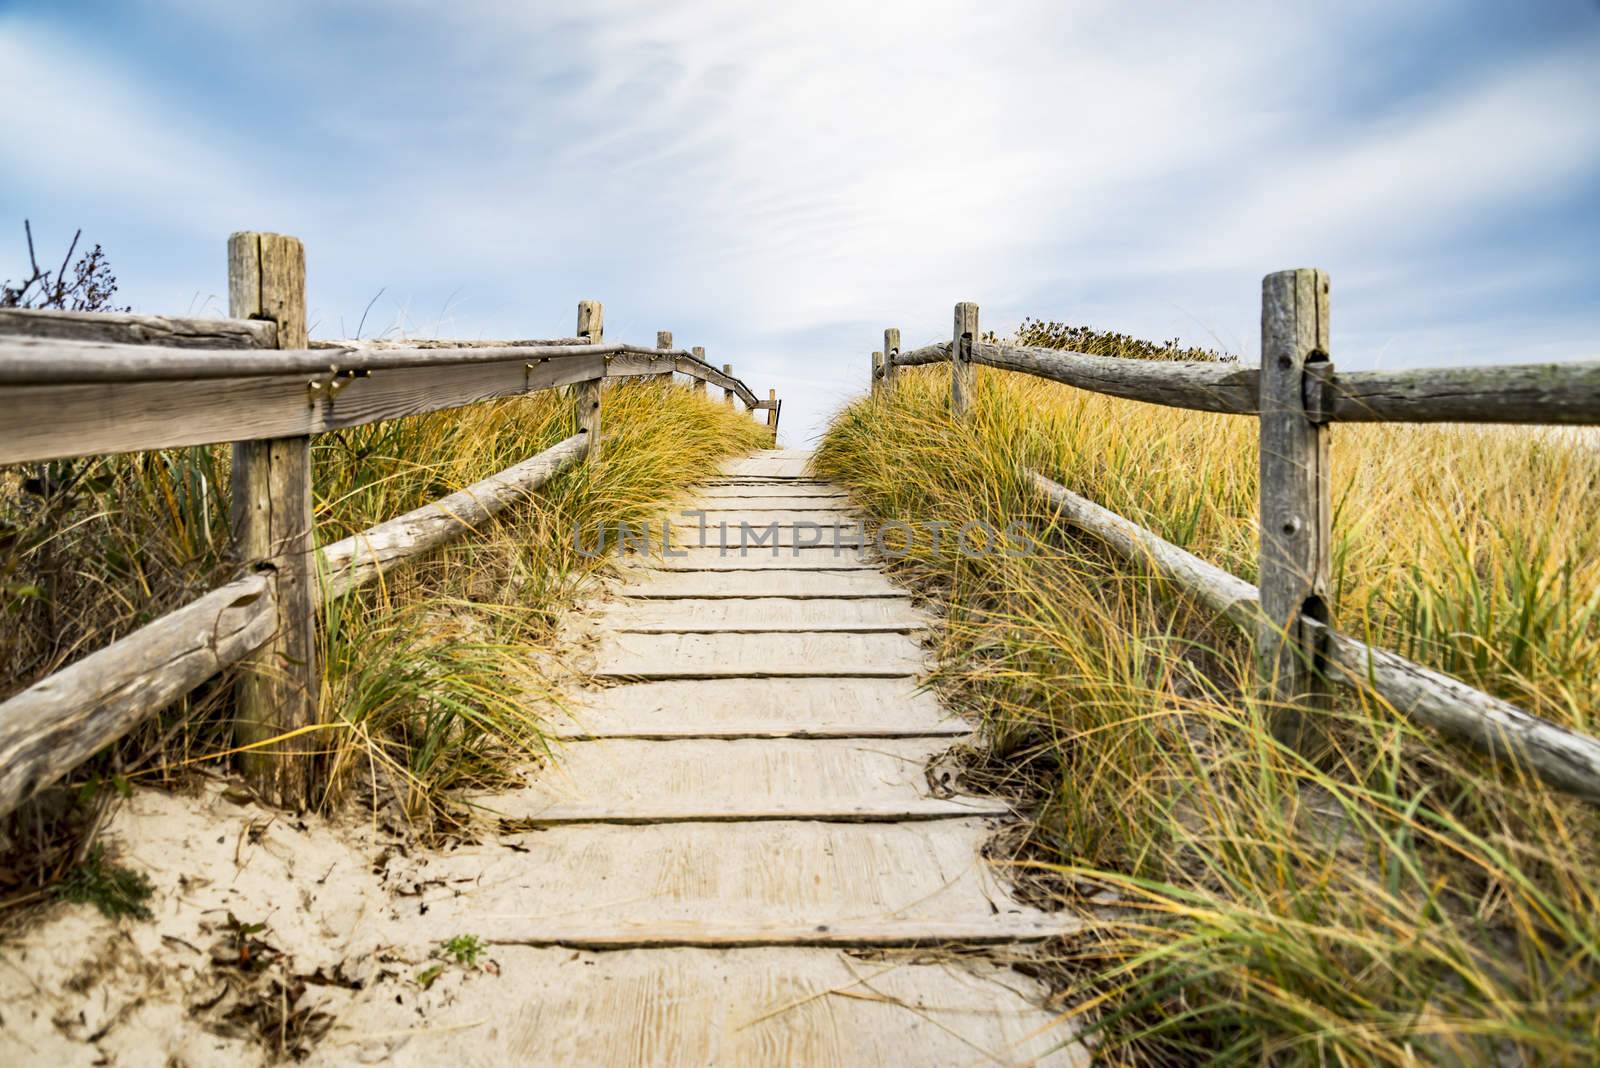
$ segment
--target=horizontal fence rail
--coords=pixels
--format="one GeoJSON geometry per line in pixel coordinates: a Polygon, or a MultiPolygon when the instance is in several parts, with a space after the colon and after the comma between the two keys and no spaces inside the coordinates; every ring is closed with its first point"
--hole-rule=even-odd
{"type": "Polygon", "coordinates": [[[1456,679],[1339,632],[1329,618],[1331,519],[1328,425],[1337,422],[1600,424],[1600,362],[1338,373],[1329,354],[1327,277],[1321,271],[1299,270],[1268,275],[1262,286],[1262,364],[1253,368],[1227,362],[1138,360],[979,340],[976,305],[957,304],[952,340],[901,352],[899,329],[885,330],[883,350],[871,353],[870,378],[874,392],[893,385],[896,367],[951,363],[951,411],[961,416],[970,404],[970,364],[1013,371],[1116,397],[1184,409],[1253,416],[1260,420],[1260,588],[1165,541],[1155,534],[1033,471],[1027,474],[1061,517],[1135,563],[1146,564],[1192,599],[1248,631],[1255,640],[1259,691],[1272,709],[1273,730],[1282,740],[1302,748],[1316,745],[1330,684],[1339,683],[1374,693],[1405,715],[1493,755],[1516,761],[1559,788],[1600,804],[1600,740],[1544,720],[1456,679]]]}
{"type": "MultiPolygon", "coordinates": [[[[1331,367],[1306,383],[1308,407],[1314,416],[1326,422],[1499,423],[1551,425],[1600,425],[1600,360],[1566,363],[1388,371],[1334,372],[1331,367]]],[[[1259,369],[1218,362],[1136,360],[998,343],[973,342],[971,362],[1023,373],[1107,395],[1185,409],[1245,415],[1259,414],[1259,369]]],[[[892,358],[893,366],[922,365],[950,360],[949,343],[926,346],[892,358]]]]}
{"type": "Polygon", "coordinates": [[[714,384],[750,411],[765,411],[775,440],[780,402],[773,391],[763,400],[725,364],[720,370],[704,360],[702,348],[676,349],[664,330],[654,347],[605,342],[602,305],[581,301],[574,337],[509,341],[428,340],[310,341],[305,332],[303,251],[296,238],[241,232],[229,240],[230,319],[0,309],[0,464],[232,442],[233,536],[244,574],[0,702],[0,817],[226,667],[241,666],[235,741],[246,748],[244,771],[264,799],[295,808],[310,800],[310,765],[304,754],[280,747],[290,734],[318,725],[320,681],[313,631],[318,602],[343,595],[449,542],[469,536],[562,472],[602,457],[603,388],[608,380],[685,375],[698,389],[714,384]],[[318,550],[312,539],[309,440],[317,433],[569,386],[580,432],[523,462],[427,505],[318,550]]]}

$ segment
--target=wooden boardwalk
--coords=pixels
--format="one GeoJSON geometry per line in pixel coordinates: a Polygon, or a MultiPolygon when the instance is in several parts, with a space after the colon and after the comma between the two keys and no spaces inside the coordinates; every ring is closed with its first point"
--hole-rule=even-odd
{"type": "MultiPolygon", "coordinates": [[[[502,978],[473,985],[465,1016],[492,1022],[488,1051],[484,1024],[456,1032],[440,1016],[393,1054],[396,1064],[519,1063],[546,1065],[1006,1065],[1079,1063],[1069,1028],[1037,1006],[1043,991],[1023,975],[982,955],[945,953],[938,946],[1034,943],[1071,925],[1015,902],[979,852],[1006,806],[987,798],[935,796],[924,773],[928,760],[970,729],[915,686],[925,665],[919,635],[927,619],[861,552],[704,548],[634,566],[576,630],[596,681],[561,725],[558,763],[530,774],[523,788],[481,799],[502,818],[502,838],[437,859],[425,881],[453,888],[419,898],[414,919],[442,936],[469,930],[492,942],[502,978]]],[[[849,522],[840,490],[808,477],[805,453],[771,450],[731,464],[692,502],[714,523],[849,522]]]]}

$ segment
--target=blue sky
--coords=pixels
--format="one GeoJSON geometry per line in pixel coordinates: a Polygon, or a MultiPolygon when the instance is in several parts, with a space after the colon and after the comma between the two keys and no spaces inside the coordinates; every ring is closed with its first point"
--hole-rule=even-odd
{"type": "Polygon", "coordinates": [[[30,217],[44,250],[59,249],[77,226],[108,249],[128,302],[141,312],[225,312],[224,239],[232,229],[277,229],[305,240],[314,336],[347,336],[381,288],[365,330],[480,338],[568,333],[579,298],[605,301],[609,336],[650,343],[660,328],[785,397],[786,441],[802,445],[866,379],[867,355],[895,325],[911,345],[946,337],[954,302],[978,301],[984,327],[1006,332],[1030,314],[1257,354],[1259,277],[1287,266],[1321,266],[1332,274],[1334,362],[1346,368],[1600,357],[1600,11],[1597,0],[1531,0],[1527,3],[1161,4],[1046,2],[583,3],[129,2],[0,3],[0,278],[23,270],[22,217],[30,217]]]}

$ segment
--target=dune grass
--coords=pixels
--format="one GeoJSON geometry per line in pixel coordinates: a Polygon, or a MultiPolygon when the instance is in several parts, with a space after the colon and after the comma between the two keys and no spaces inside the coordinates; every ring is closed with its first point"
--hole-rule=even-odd
{"type": "MultiPolygon", "coordinates": [[[[538,665],[554,644],[555,623],[583,581],[604,563],[574,549],[573,529],[642,518],[725,457],[764,445],[767,432],[744,415],[681,387],[637,379],[605,391],[605,459],[569,470],[486,529],[376,584],[325,604],[320,635],[324,667],[323,710],[332,727],[309,737],[329,772],[323,806],[335,806],[357,785],[425,829],[445,810],[444,799],[455,788],[492,781],[515,761],[543,751],[538,714],[547,687],[538,665]]],[[[227,498],[229,451],[225,446],[76,460],[0,472],[1,694],[11,693],[207,590],[231,573],[227,498]]],[[[518,462],[576,432],[572,397],[560,390],[324,434],[312,444],[317,540],[324,545],[435,499],[518,462]]],[[[65,792],[112,783],[169,780],[231,747],[228,676],[208,684],[80,769],[65,792]]],[[[40,815],[26,810],[3,836],[26,846],[40,815]]]]}
{"type": "MultiPolygon", "coordinates": [[[[1012,555],[964,556],[955,539],[919,537],[895,567],[945,606],[937,684],[985,722],[986,750],[968,776],[1032,801],[1038,818],[1018,873],[1088,919],[1088,931],[1058,953],[1061,1008],[1086,1026],[1110,1063],[1600,1064],[1600,822],[1594,810],[1434,736],[1373,699],[1344,694],[1327,718],[1334,752],[1313,762],[1274,743],[1252,696],[1245,640],[1084,537],[1059,527],[1019,476],[1029,466],[1245,578],[1254,580],[1257,448],[1254,420],[1139,405],[980,367],[971,417],[949,416],[947,366],[903,369],[893,389],[851,405],[836,418],[816,454],[818,471],[845,484],[878,522],[1026,524],[1012,555]]],[[[1572,727],[1593,732],[1600,689],[1600,449],[1590,437],[1510,429],[1343,425],[1334,429],[1334,613],[1338,625],[1572,727]]]]}

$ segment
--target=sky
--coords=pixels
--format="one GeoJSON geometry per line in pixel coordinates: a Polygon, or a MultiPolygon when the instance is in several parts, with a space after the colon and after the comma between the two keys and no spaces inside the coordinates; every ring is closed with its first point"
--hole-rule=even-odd
{"type": "Polygon", "coordinates": [[[42,253],[63,251],[75,228],[106,248],[127,304],[150,314],[226,314],[225,237],[242,228],[290,233],[305,241],[312,336],[500,337],[568,335],[581,298],[605,302],[607,338],[651,344],[661,328],[784,401],[784,443],[809,445],[841,404],[863,391],[884,327],[900,327],[907,347],[948,338],[954,303],[978,302],[982,329],[1010,333],[1024,317],[1056,319],[1258,356],[1260,277],[1276,270],[1314,265],[1330,272],[1333,362],[1344,369],[1600,358],[1600,0],[1308,4],[834,0],[779,4],[708,0],[585,3],[125,0],[117,4],[0,2],[0,279],[25,271],[22,219],[30,218],[42,253]]]}

